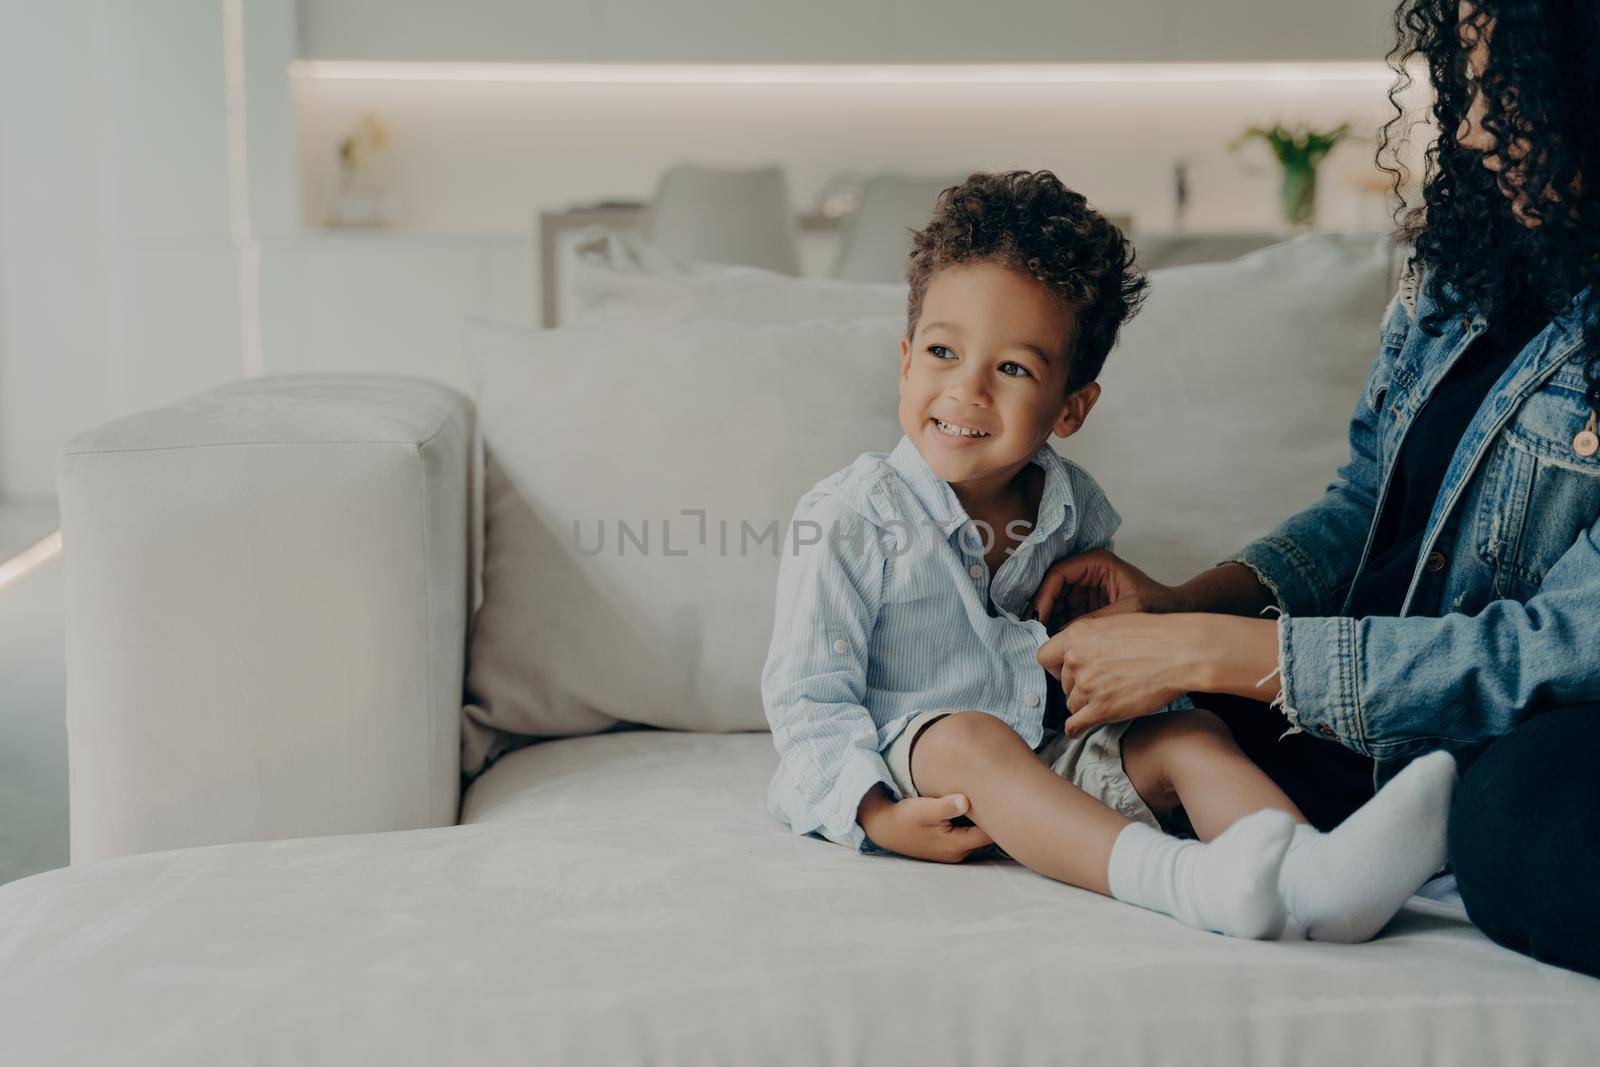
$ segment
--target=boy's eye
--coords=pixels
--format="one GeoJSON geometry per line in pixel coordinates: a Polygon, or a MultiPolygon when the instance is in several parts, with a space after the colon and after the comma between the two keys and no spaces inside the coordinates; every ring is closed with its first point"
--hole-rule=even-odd
{"type": "Polygon", "coordinates": [[[946,357],[939,353],[950,353],[951,350],[944,346],[935,344],[928,346],[927,351],[936,357],[942,359],[946,357]]]}
{"type": "Polygon", "coordinates": [[[1011,361],[1007,361],[1001,365],[1002,373],[1006,373],[1010,376],[1021,376],[1016,374],[1011,374],[1004,369],[1007,367],[1013,367],[1020,371],[1021,375],[1032,376],[1032,372],[1020,364],[1011,361]]]}

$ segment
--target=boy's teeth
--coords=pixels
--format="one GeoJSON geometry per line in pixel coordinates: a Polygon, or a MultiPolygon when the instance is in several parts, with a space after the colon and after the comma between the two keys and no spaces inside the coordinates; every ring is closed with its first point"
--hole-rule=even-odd
{"type": "Polygon", "coordinates": [[[954,435],[973,437],[989,436],[987,434],[979,431],[963,429],[944,422],[938,419],[935,419],[937,425],[944,432],[954,435]]]}

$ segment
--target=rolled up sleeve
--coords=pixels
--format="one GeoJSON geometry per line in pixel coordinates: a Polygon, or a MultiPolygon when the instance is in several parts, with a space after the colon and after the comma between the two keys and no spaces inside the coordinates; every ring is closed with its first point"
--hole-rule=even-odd
{"type": "Polygon", "coordinates": [[[1600,629],[1595,626],[1595,605],[1600,603],[1600,522],[1584,532],[1550,570],[1536,593],[1526,601],[1494,600],[1475,614],[1452,613],[1441,617],[1280,617],[1281,707],[1291,722],[1337,740],[1355,751],[1381,758],[1402,758],[1434,748],[1471,744],[1496,738],[1539,711],[1593,700],[1600,687],[1600,629]]]}
{"type": "Polygon", "coordinates": [[[796,834],[816,833],[862,852],[882,851],[866,836],[856,817],[861,800],[874,785],[882,783],[894,799],[901,799],[878,749],[878,726],[864,704],[870,639],[881,604],[887,557],[874,524],[837,497],[809,492],[797,505],[780,562],[774,629],[761,679],[763,705],[781,762],[769,796],[772,814],[796,834]]]}

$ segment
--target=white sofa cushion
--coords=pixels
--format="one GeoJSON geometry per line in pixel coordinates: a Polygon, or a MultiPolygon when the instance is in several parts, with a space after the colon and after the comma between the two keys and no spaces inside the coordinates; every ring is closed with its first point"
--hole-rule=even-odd
{"type": "Polygon", "coordinates": [[[1124,518],[1115,544],[1118,552],[1164,581],[1184,581],[1318,498],[1348,454],[1347,424],[1379,345],[1379,320],[1392,292],[1389,242],[1374,235],[1313,235],[1272,246],[1231,261],[1152,271],[1150,295],[1142,312],[1127,324],[1101,375],[1102,397],[1081,432],[1060,448],[1095,476],[1124,518]]]}
{"type": "Polygon", "coordinates": [[[462,765],[473,774],[515,735],[556,736],[592,732],[621,719],[672,728],[726,731],[765,729],[758,677],[770,637],[780,545],[797,501],[816,481],[867,451],[891,449],[899,436],[896,381],[902,320],[897,317],[773,325],[713,321],[593,323],[545,331],[478,323],[468,330],[486,458],[484,592],[470,651],[462,765]]]}
{"type": "Polygon", "coordinates": [[[1375,943],[1356,946],[1230,941],[995,860],[950,867],[893,856],[865,856],[776,828],[765,809],[765,786],[777,760],[769,736],[629,732],[544,743],[506,756],[467,794],[463,827],[181,850],[55,871],[0,888],[0,1047],[14,1064],[321,1065],[726,1063],[731,1064],[1296,1064],[1302,1067],[1397,1064],[1589,1066],[1600,1043],[1600,981],[1533,962],[1494,945],[1445,908],[1413,902],[1375,943]]]}
{"type": "MultiPolygon", "coordinates": [[[[647,273],[635,320],[617,319],[550,331],[481,325],[468,339],[480,362],[479,404],[489,450],[485,601],[473,647],[463,764],[473,773],[514,735],[557,736],[595,731],[622,719],[677,729],[731,730],[764,728],[757,683],[772,620],[776,558],[683,559],[577,555],[569,532],[577,519],[593,532],[600,517],[661,520],[704,506],[710,517],[785,522],[802,491],[864,451],[891,449],[897,438],[894,344],[903,327],[898,315],[873,320],[821,319],[779,326],[675,317],[734,298],[716,278],[647,273]],[[673,278],[671,306],[654,302],[662,278],[673,278]]],[[[1379,237],[1322,235],[1282,243],[1232,261],[1153,271],[1150,298],[1106,363],[1103,398],[1080,435],[1055,445],[1094,474],[1124,517],[1116,549],[1162,579],[1187,579],[1316,497],[1345,456],[1347,418],[1376,349],[1392,259],[1379,237]]],[[[821,299],[806,283],[772,276],[770,313],[821,299]]],[[[659,269],[647,246],[639,246],[639,265],[659,269]]]]}

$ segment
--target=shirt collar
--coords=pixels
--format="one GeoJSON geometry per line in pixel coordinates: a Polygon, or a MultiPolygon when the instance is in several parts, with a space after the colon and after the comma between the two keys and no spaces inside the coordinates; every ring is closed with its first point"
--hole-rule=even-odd
{"type": "MultiPolygon", "coordinates": [[[[969,516],[948,482],[938,477],[931,469],[908,435],[903,434],[887,460],[910,489],[928,515],[946,536],[969,520],[969,516]]],[[[1045,482],[1041,496],[1036,528],[1030,530],[1028,537],[1039,541],[1054,532],[1075,508],[1066,462],[1047,441],[1030,458],[1030,462],[1045,469],[1045,482]]]]}

